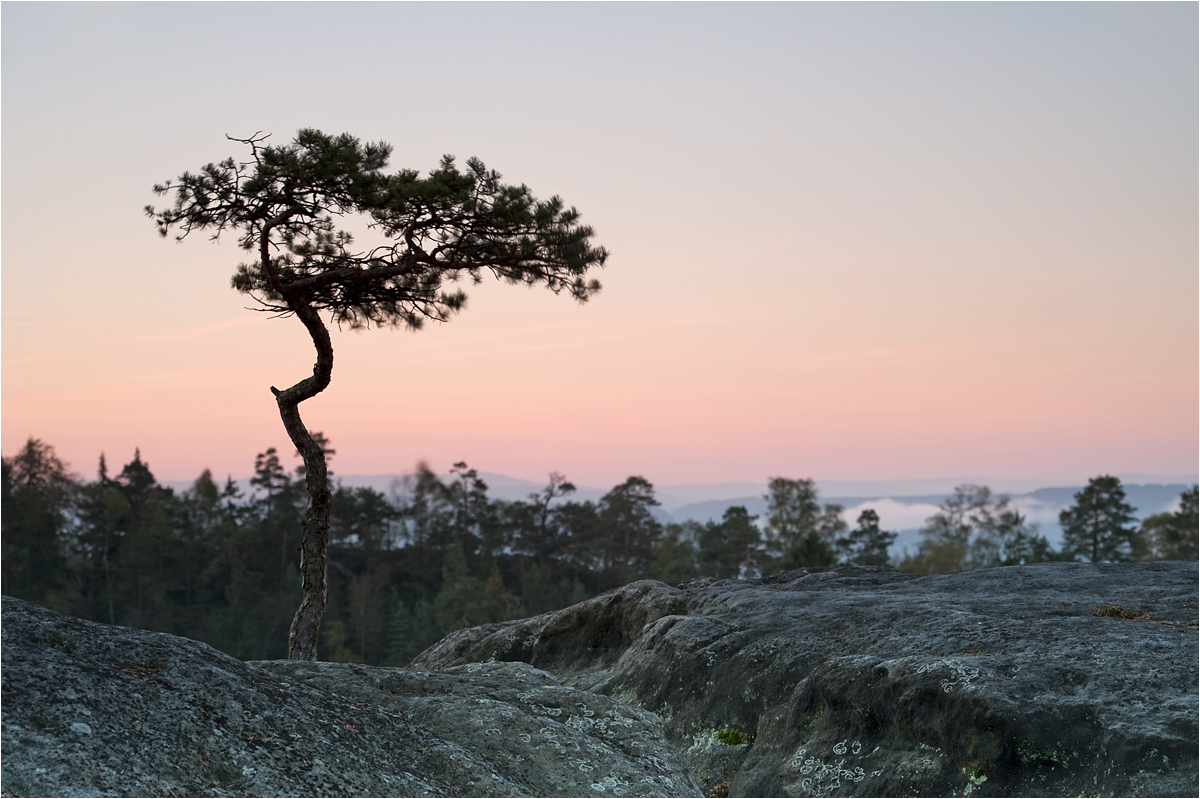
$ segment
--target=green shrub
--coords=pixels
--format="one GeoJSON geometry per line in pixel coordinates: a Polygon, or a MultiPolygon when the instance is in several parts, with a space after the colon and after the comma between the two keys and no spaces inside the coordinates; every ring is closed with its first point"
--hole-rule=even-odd
{"type": "Polygon", "coordinates": [[[740,731],[733,728],[726,728],[716,732],[715,737],[721,742],[727,745],[736,746],[748,743],[749,741],[748,737],[740,731]]]}
{"type": "Polygon", "coordinates": [[[1129,619],[1134,619],[1139,616],[1138,612],[1124,607],[1118,604],[1111,604],[1093,611],[1093,616],[1129,619]]]}

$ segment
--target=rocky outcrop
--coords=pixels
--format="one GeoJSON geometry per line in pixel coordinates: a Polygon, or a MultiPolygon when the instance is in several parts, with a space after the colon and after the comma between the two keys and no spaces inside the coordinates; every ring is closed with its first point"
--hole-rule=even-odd
{"type": "Polygon", "coordinates": [[[567,686],[615,698],[656,713],[706,789],[715,794],[771,796],[1044,795],[1196,796],[1197,792],[1197,565],[1193,563],[1049,564],[917,577],[877,567],[791,572],[760,581],[638,582],[554,614],[456,632],[421,655],[413,666],[431,670],[471,663],[524,662],[552,673],[567,686]]]}
{"type": "Polygon", "coordinates": [[[608,697],[565,687],[552,675],[523,663],[470,664],[431,672],[322,663],[244,663],[197,642],[173,636],[97,624],[72,618],[5,596],[2,623],[2,789],[4,795],[69,796],[457,796],[674,796],[700,793],[677,751],[666,742],[658,718],[608,697]]]}
{"type": "Polygon", "coordinates": [[[491,795],[925,795],[1197,795],[1197,564],[1155,563],[1120,565],[1052,564],[920,577],[874,568],[797,571],[758,581],[639,582],[544,617],[459,631],[425,652],[411,670],[296,662],[243,663],[189,639],[80,621],[11,598],[3,598],[1,785],[4,795],[491,795]]]}

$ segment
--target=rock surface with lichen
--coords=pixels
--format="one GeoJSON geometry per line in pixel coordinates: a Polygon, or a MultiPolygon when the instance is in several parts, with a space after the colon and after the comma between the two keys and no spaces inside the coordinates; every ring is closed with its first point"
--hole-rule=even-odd
{"type": "Polygon", "coordinates": [[[73,619],[20,600],[4,597],[2,624],[2,750],[0,784],[3,795],[70,796],[672,796],[700,794],[679,753],[666,742],[658,717],[606,696],[563,686],[554,676],[524,663],[467,664],[433,672],[327,663],[272,662],[244,663],[190,639],[73,619]]]}
{"type": "Polygon", "coordinates": [[[291,662],[242,663],[193,640],[76,620],[15,599],[3,598],[1,789],[4,795],[542,795],[979,796],[996,795],[1195,796],[1197,792],[1197,564],[1050,564],[918,577],[880,568],[800,570],[757,581],[638,582],[543,617],[458,631],[422,654],[411,669],[291,662]]]}
{"type": "Polygon", "coordinates": [[[1102,564],[1056,563],[917,577],[882,568],[799,570],[756,581],[638,582],[558,612],[522,621],[458,631],[424,652],[413,666],[428,669],[504,661],[524,662],[554,674],[565,685],[625,702],[661,716],[670,738],[710,795],[785,796],[1196,796],[1198,733],[1197,563],[1102,564]]]}

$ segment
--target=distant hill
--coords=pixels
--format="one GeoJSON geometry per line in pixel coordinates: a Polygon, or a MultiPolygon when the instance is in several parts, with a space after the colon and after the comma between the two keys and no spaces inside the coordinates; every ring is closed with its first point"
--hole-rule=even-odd
{"type": "MultiPolygon", "coordinates": [[[[1042,488],[1019,494],[1006,494],[1032,521],[1048,521],[1051,513],[1056,521],[1059,511],[1074,503],[1074,496],[1083,486],[1042,488]]],[[[1180,494],[1192,486],[1182,483],[1162,485],[1124,485],[1127,501],[1135,508],[1135,514],[1139,519],[1177,507],[1180,494]]],[[[675,521],[691,519],[698,521],[719,520],[727,508],[737,505],[744,506],[750,514],[765,514],[767,509],[766,499],[760,494],[733,498],[698,502],[673,508],[669,511],[675,521]]],[[[884,494],[819,497],[821,504],[840,504],[849,511],[883,502],[906,507],[928,506],[930,516],[953,492],[912,496],[884,494]]]]}

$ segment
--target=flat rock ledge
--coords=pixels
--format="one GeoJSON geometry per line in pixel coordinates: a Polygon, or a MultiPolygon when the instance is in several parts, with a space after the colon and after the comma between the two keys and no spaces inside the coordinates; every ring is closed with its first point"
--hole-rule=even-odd
{"type": "Polygon", "coordinates": [[[0,790],[8,796],[697,796],[701,791],[677,750],[667,742],[659,718],[609,697],[564,686],[551,674],[520,662],[469,664],[433,671],[295,662],[244,663],[197,642],[174,636],[98,624],[67,617],[18,599],[2,598],[2,748],[0,790]]]}
{"type": "Polygon", "coordinates": [[[475,663],[523,662],[551,673],[566,686],[613,697],[656,714],[709,796],[1200,796],[1197,779],[1198,725],[1197,563],[1161,562],[1132,564],[1055,563],[916,577],[884,568],[857,567],[795,571],[756,581],[693,580],[674,584],[638,582],[553,614],[455,632],[416,658],[414,668],[436,669],[475,663]]]}

